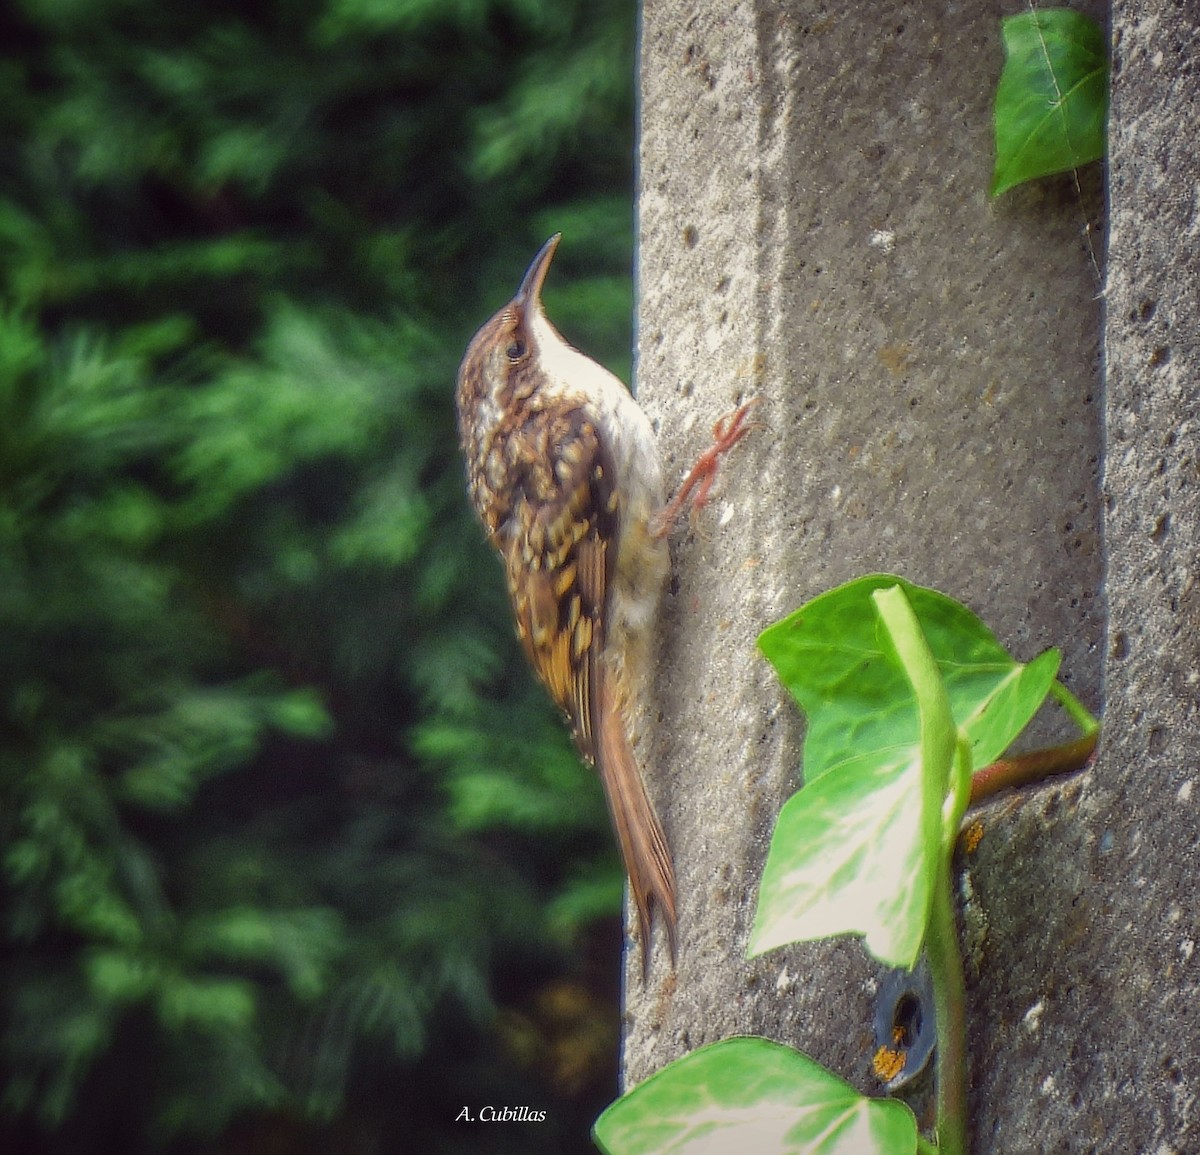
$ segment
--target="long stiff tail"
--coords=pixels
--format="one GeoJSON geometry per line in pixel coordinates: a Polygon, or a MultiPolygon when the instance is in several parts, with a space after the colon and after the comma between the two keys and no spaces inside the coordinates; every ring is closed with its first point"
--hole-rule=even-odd
{"type": "Polygon", "coordinates": [[[630,889],[637,911],[642,951],[643,979],[648,975],[650,957],[653,907],[658,904],[667,930],[672,967],[676,957],[676,932],[675,877],[672,857],[660,822],[646,789],[629,741],[627,729],[612,689],[610,678],[605,677],[600,688],[600,704],[596,742],[596,762],[605,790],[612,819],[630,882],[630,889]]]}

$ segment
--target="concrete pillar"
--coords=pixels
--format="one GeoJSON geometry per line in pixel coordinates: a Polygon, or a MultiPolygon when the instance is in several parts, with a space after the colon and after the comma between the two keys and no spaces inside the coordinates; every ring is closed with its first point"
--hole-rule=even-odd
{"type": "MultiPolygon", "coordinates": [[[[676,580],[664,607],[659,658],[639,746],[677,854],[682,955],[673,979],[660,959],[644,987],[634,966],[627,977],[625,1075],[630,1084],[694,1047],[735,1034],[759,1033],[800,1048],[870,1091],[870,1006],[878,973],[853,940],[776,952],[752,963],[743,959],[757,882],[775,815],[796,784],[801,728],[795,709],[753,647],[759,630],[814,595],[860,573],[890,570],[966,601],[1019,658],[1060,646],[1064,681],[1095,711],[1107,682],[1106,739],[1096,768],[1065,783],[994,803],[983,812],[984,842],[963,866],[972,904],[971,1047],[975,1151],[1060,1151],[1185,1149],[1186,1105],[1200,1079],[1200,1033],[1191,1027],[1198,906],[1190,867],[1197,840],[1189,762],[1198,749],[1197,412],[1197,27],[1195,13],[1152,1],[1117,6],[1106,402],[1099,378],[1104,223],[1099,167],[987,199],[992,156],[991,103],[1002,60],[998,21],[1013,5],[882,2],[848,10],[813,1],[645,0],[642,42],[637,385],[675,477],[706,443],[709,423],[743,395],[759,394],[765,429],[738,447],[700,524],[673,541],[676,580]],[[1106,476],[1107,549],[1101,549],[1101,471],[1106,476]]],[[[1038,736],[1072,735],[1053,717],[1038,736]]]]}

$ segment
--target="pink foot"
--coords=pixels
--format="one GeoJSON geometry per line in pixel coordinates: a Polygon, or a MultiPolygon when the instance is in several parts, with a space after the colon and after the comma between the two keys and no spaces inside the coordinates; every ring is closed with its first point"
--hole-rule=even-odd
{"type": "Polygon", "coordinates": [[[651,531],[656,538],[667,535],[685,506],[690,506],[691,513],[695,514],[706,505],[722,459],[752,428],[760,427],[760,423],[748,422],[749,413],[760,399],[753,398],[718,420],[713,427],[713,444],[701,454],[670,501],[655,519],[651,531]]]}

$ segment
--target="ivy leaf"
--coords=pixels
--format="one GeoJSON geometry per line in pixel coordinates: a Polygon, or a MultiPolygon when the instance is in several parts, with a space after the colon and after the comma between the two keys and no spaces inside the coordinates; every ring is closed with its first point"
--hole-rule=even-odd
{"type": "Polygon", "coordinates": [[[906,716],[901,729],[908,731],[915,719],[916,739],[870,750],[796,794],[781,812],[764,871],[749,950],[752,955],[789,942],[848,932],[862,932],[867,949],[876,958],[894,967],[913,967],[921,949],[931,909],[933,880],[945,854],[940,819],[958,739],[942,677],[903,588],[896,584],[872,591],[872,601],[880,619],[878,660],[899,669],[910,690],[906,699],[895,702],[906,716]]]}
{"type": "Polygon", "coordinates": [[[780,813],[763,872],[747,955],[752,958],[776,947],[843,934],[860,934],[870,955],[891,967],[911,967],[920,953],[932,899],[932,868],[923,819],[922,765],[918,743],[907,743],[897,748],[891,757],[862,758],[804,788],[787,802],[780,813]]]}
{"type": "Polygon", "coordinates": [[[936,810],[945,797],[952,749],[960,736],[964,750],[962,773],[996,759],[1027,724],[1050,690],[1060,657],[1052,650],[1027,665],[1015,662],[977,618],[953,599],[888,575],[869,575],[822,595],[761,634],[758,645],[808,715],[804,754],[805,787],[784,806],[776,826],[763,875],[749,950],[752,956],[781,945],[844,933],[863,934],[868,951],[890,966],[911,966],[918,954],[926,926],[934,871],[940,868],[940,837],[935,831],[936,810]],[[894,642],[880,621],[875,594],[895,586],[916,615],[923,643],[894,642]],[[913,669],[925,662],[924,646],[934,666],[935,695],[949,707],[953,728],[929,692],[914,693],[913,669]]]}
{"type": "Polygon", "coordinates": [[[808,717],[803,753],[804,777],[808,784],[842,764],[850,755],[918,739],[918,719],[911,712],[911,689],[902,669],[886,657],[871,596],[875,591],[898,584],[914,610],[944,680],[953,718],[971,745],[971,762],[976,769],[1000,757],[1044,702],[1061,661],[1058,651],[1050,648],[1027,665],[1015,661],[986,626],[969,609],[945,595],[892,575],[865,575],[821,595],[766,630],[758,637],[759,648],[808,717]]]}
{"type": "Polygon", "coordinates": [[[1108,68],[1104,32],[1095,21],[1068,8],[1051,8],[1009,16],[1001,22],[1006,61],[997,89],[994,114],[996,161],[989,192],[994,197],[1025,181],[1073,169],[1102,157],[1106,150],[1106,126],[1108,95],[1108,68]]]}
{"type": "Polygon", "coordinates": [[[802,1053],[762,1038],[733,1038],[701,1048],[668,1065],[610,1106],[595,1123],[594,1138],[606,1155],[720,1155],[727,1152],[768,1152],[775,1155],[900,1155],[917,1150],[917,1126],[911,1110],[899,1100],[871,1100],[802,1053]]]}

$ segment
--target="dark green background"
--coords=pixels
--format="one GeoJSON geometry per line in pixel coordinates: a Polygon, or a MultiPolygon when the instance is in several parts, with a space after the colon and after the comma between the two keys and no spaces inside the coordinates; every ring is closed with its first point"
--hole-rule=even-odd
{"type": "Polygon", "coordinates": [[[590,1121],[615,1094],[620,875],[598,786],[522,665],[496,565],[467,509],[453,425],[453,374],[470,335],[510,294],[545,236],[565,233],[545,298],[564,334],[627,378],[631,340],[633,0],[308,0],[175,4],[152,0],[22,0],[0,13],[0,828],[0,1150],[26,1153],[573,1152],[587,1149],[590,1121]],[[454,1115],[490,1104],[545,1110],[544,1124],[455,1125],[454,1115]]]}

